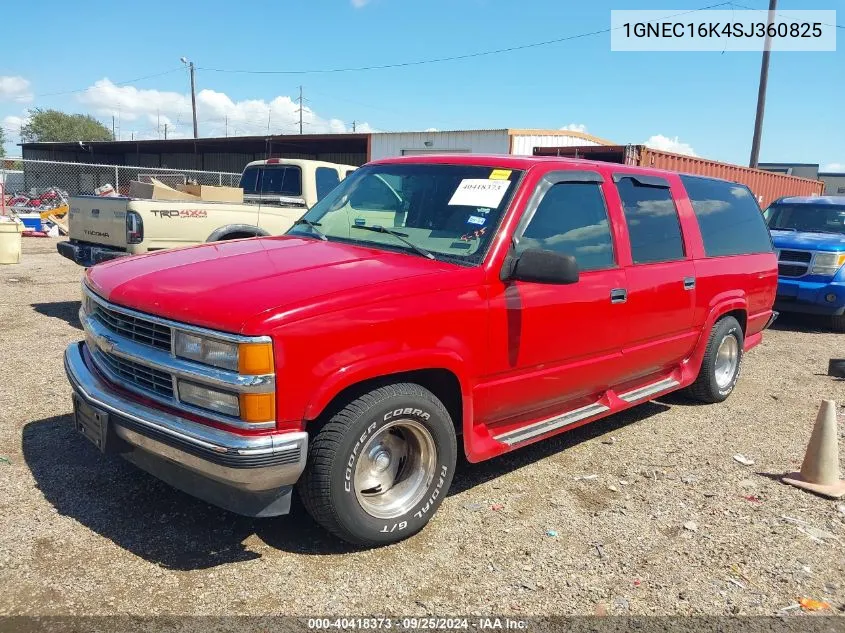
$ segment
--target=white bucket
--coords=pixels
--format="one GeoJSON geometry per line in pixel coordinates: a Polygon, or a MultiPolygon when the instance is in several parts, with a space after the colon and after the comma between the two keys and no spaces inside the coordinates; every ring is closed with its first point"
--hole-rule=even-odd
{"type": "Polygon", "coordinates": [[[23,224],[19,222],[12,222],[0,221],[0,264],[16,264],[20,262],[22,247],[22,236],[23,224]]]}

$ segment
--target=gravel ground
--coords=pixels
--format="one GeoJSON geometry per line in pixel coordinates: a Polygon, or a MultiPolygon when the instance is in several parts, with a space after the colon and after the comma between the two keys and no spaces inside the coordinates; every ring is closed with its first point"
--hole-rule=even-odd
{"type": "Polygon", "coordinates": [[[825,376],[829,357],[845,355],[845,335],[825,332],[812,321],[784,319],[746,359],[738,389],[723,405],[697,406],[673,395],[484,464],[460,464],[451,493],[427,529],[405,542],[373,551],[355,551],[322,532],[298,506],[288,518],[253,520],[229,514],[174,490],[116,458],[105,458],[71,429],[70,391],[62,369],[62,351],[82,334],[77,320],[80,268],[57,255],[54,240],[26,238],[22,264],[0,267],[0,500],[0,614],[239,614],[346,615],[382,613],[398,615],[497,613],[518,616],[556,614],[774,614],[805,596],[828,602],[833,613],[845,612],[845,503],[825,500],[779,483],[776,476],[799,466],[821,398],[835,398],[845,404],[845,383],[825,376]],[[731,457],[740,452],[756,462],[745,467],[731,457]]]}

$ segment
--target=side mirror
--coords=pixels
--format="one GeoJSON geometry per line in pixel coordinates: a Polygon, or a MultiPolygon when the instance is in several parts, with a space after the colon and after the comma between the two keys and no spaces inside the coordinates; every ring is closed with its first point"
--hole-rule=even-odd
{"type": "Polygon", "coordinates": [[[554,284],[569,284],[576,283],[579,279],[579,272],[575,257],[541,249],[527,249],[517,256],[513,262],[509,273],[505,276],[504,280],[516,280],[539,283],[554,284]]]}

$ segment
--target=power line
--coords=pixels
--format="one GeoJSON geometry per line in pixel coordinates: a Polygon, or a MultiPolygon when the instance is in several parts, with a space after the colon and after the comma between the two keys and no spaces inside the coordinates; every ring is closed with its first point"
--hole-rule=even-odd
{"type": "MultiPolygon", "coordinates": [[[[322,69],[292,70],[265,70],[225,69],[205,67],[198,67],[198,69],[213,72],[247,74],[291,75],[312,74],[319,74],[366,71],[388,69],[456,61],[506,53],[545,46],[611,32],[613,28],[608,27],[603,29],[537,42],[484,51],[479,51],[460,55],[386,64],[366,66],[322,69]]],[[[722,2],[715,4],[687,11],[665,16],[660,20],[711,9],[718,7],[731,5],[731,2],[722,2]]]]}
{"type": "MultiPolygon", "coordinates": [[[[162,76],[181,70],[183,68],[179,67],[177,68],[120,82],[114,82],[113,85],[118,86],[123,86],[128,84],[162,76]]],[[[89,86],[84,88],[67,91],[44,93],[33,95],[33,98],[37,98],[51,96],[55,96],[79,93],[87,91],[92,86],[89,86]]]]}

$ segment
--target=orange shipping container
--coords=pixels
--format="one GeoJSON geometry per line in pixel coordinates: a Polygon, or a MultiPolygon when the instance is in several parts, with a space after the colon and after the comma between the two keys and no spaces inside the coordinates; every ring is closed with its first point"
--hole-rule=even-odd
{"type": "Polygon", "coordinates": [[[579,158],[662,169],[690,174],[714,177],[747,185],[756,196],[761,208],[765,209],[773,200],[783,196],[801,196],[820,195],[824,189],[824,182],[796,177],[690,156],[671,153],[646,147],[642,145],[610,146],[534,147],[535,156],[558,156],[570,158],[579,158]]]}

